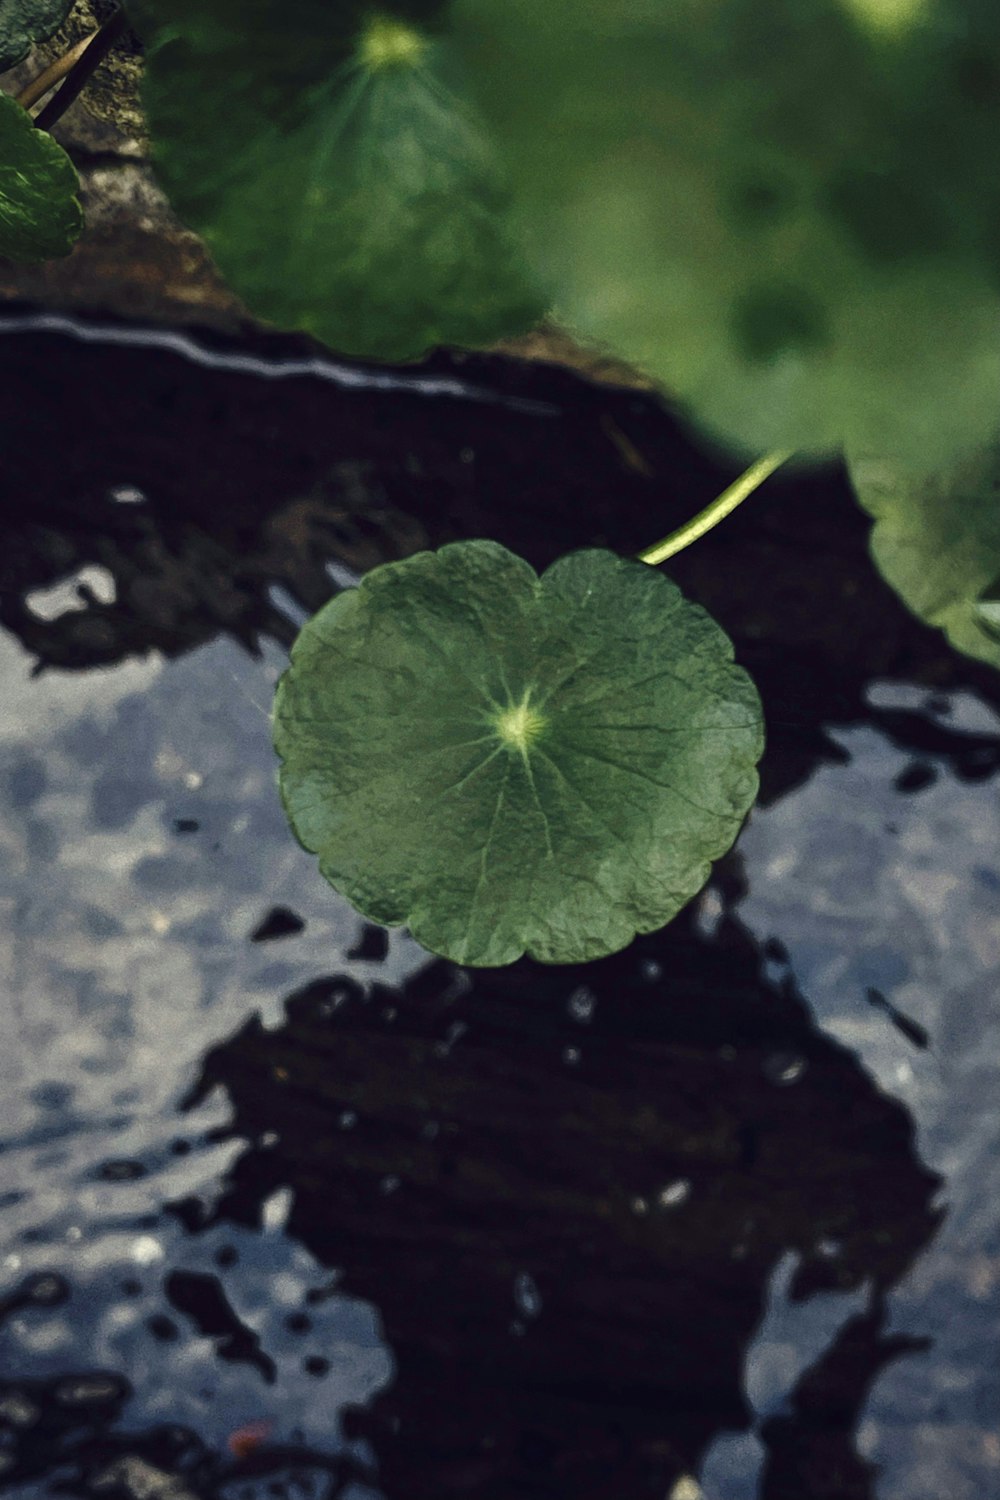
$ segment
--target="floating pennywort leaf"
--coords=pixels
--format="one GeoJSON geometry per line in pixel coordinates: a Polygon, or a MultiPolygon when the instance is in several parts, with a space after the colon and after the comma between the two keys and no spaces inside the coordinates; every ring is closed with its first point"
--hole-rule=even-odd
{"type": "Polygon", "coordinates": [[[368,917],[387,925],[406,924],[425,946],[461,963],[502,966],[527,953],[546,962],[579,962],[610,953],[670,920],[705,882],[712,861],[729,848],[756,793],[763,721],[756,691],[720,628],[655,569],[598,549],[561,558],[539,578],[530,565],[493,542],[471,540],[377,568],[356,589],[339,595],[303,628],[276,696],[275,729],[284,804],[293,828],[328,880],[368,917]]]}

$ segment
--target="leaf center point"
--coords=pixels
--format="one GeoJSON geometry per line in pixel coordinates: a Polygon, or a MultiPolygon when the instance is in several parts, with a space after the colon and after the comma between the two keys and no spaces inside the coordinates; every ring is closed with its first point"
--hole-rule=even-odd
{"type": "Polygon", "coordinates": [[[521,703],[508,707],[497,715],[495,719],[496,730],[500,739],[508,748],[524,753],[532,742],[537,739],[547,723],[542,714],[530,706],[526,695],[521,703]]]}
{"type": "Polygon", "coordinates": [[[369,19],[361,36],[358,51],[359,60],[364,67],[373,72],[394,67],[418,67],[428,44],[427,40],[419,31],[404,23],[388,16],[376,14],[369,19]]]}
{"type": "Polygon", "coordinates": [[[891,33],[904,31],[913,23],[923,20],[927,7],[926,0],[846,0],[846,8],[854,13],[861,22],[874,30],[891,33]]]}

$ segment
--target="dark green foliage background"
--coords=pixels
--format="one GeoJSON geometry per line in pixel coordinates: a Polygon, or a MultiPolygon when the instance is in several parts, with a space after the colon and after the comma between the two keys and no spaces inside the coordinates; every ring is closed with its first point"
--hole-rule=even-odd
{"type": "Polygon", "coordinates": [[[907,26],[889,29],[866,23],[853,0],[477,0],[455,0],[454,37],[478,98],[505,148],[537,270],[564,320],[636,362],[689,404],[696,419],[754,455],[771,447],[821,452],[844,445],[934,465],[993,435],[1000,406],[1000,8],[974,0],[929,0],[907,26]]]}

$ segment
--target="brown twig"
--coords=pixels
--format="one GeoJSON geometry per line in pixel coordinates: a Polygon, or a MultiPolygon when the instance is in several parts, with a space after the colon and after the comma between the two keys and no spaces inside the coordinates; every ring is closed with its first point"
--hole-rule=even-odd
{"type": "Polygon", "coordinates": [[[16,101],[24,110],[29,110],[37,103],[67,75],[98,34],[96,30],[75,44],[68,52],[51,63],[17,94],[16,101]]]}
{"type": "Polygon", "coordinates": [[[119,7],[104,23],[90,39],[86,48],[71,67],[63,85],[34,119],[38,129],[49,130],[62,116],[79,95],[97,68],[120,37],[125,33],[128,23],[124,12],[119,7]]]}

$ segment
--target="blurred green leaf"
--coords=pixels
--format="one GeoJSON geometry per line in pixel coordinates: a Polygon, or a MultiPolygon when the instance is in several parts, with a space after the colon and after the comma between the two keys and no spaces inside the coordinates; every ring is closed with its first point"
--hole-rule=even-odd
{"type": "Polygon", "coordinates": [[[83,228],[82,211],[75,195],[80,187],[76,171],[64,150],[46,133],[36,129],[30,116],[10,97],[0,93],[0,257],[29,262],[67,255],[83,228]]]}
{"type": "Polygon", "coordinates": [[[838,448],[894,453],[931,470],[992,436],[1000,401],[1000,6],[981,0],[453,0],[449,45],[462,56],[469,87],[504,153],[532,260],[562,322],[607,346],[657,380],[709,431],[752,455],[778,448],[818,454],[838,448]]]}
{"type": "Polygon", "coordinates": [[[954,647],[1000,669],[1000,443],[994,443],[948,469],[929,476],[908,471],[901,465],[874,459],[854,459],[849,465],[851,479],[861,504],[875,519],[871,542],[872,554],[882,574],[914,613],[945,632],[954,647]]]}
{"type": "Polygon", "coordinates": [[[255,313],[286,327],[306,328],[342,353],[391,360],[417,356],[438,343],[479,346],[530,327],[542,313],[504,226],[505,201],[484,130],[442,74],[434,25],[440,5],[415,3],[380,12],[345,0],[289,0],[284,6],[229,0],[142,0],[135,13],[150,40],[145,95],[159,174],[180,216],[204,236],[222,273],[255,313]]]}

